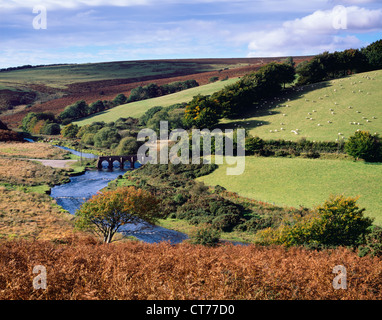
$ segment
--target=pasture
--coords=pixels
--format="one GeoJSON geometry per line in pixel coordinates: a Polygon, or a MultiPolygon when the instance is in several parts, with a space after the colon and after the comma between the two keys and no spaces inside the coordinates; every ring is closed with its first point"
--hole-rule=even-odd
{"type": "Polygon", "coordinates": [[[97,63],[77,64],[50,65],[33,68],[8,71],[1,73],[0,86],[10,86],[26,84],[40,84],[59,89],[65,89],[69,84],[93,81],[123,79],[139,79],[135,81],[146,77],[161,78],[212,71],[230,68],[235,68],[245,66],[252,60],[257,62],[257,59],[251,59],[247,62],[240,59],[215,59],[209,60],[198,59],[194,60],[166,60],[128,61],[97,63]]]}
{"type": "Polygon", "coordinates": [[[223,127],[234,127],[238,125],[242,126],[249,130],[250,134],[266,139],[282,139],[295,141],[302,137],[316,141],[333,141],[337,139],[344,140],[353,134],[358,129],[381,134],[382,122],[382,108],[381,104],[382,98],[382,70],[353,75],[345,78],[305,86],[301,88],[296,88],[290,93],[278,98],[270,99],[259,106],[254,106],[255,111],[244,119],[236,120],[224,119],[221,123],[223,127]]]}
{"type": "Polygon", "coordinates": [[[166,107],[178,103],[187,102],[191,101],[193,97],[199,94],[204,95],[208,95],[221,90],[225,86],[233,83],[237,81],[237,77],[223,81],[219,81],[209,84],[192,88],[175,93],[159,97],[130,103],[118,106],[113,108],[82,119],[73,123],[81,126],[98,121],[111,122],[121,118],[133,117],[138,118],[144,114],[149,109],[155,106],[159,106],[166,107]]]}
{"type": "Polygon", "coordinates": [[[220,185],[231,191],[235,192],[242,196],[281,206],[297,207],[302,206],[310,208],[322,204],[332,194],[342,194],[355,197],[360,196],[358,203],[360,207],[366,208],[365,214],[376,219],[375,224],[382,225],[382,164],[368,164],[346,160],[334,160],[291,158],[267,158],[251,156],[247,156],[243,175],[233,176],[226,175],[227,164],[219,165],[219,169],[208,175],[196,179],[210,186],[220,185]]]}

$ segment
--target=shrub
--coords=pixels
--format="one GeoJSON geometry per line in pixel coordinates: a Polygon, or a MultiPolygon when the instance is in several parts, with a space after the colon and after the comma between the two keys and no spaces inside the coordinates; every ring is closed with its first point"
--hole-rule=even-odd
{"type": "Polygon", "coordinates": [[[346,152],[356,160],[360,159],[364,159],[365,161],[372,162],[376,162],[381,161],[382,155],[382,147],[378,135],[372,135],[367,131],[357,131],[354,135],[349,138],[345,145],[346,152]]]}
{"type": "Polygon", "coordinates": [[[191,243],[196,244],[200,244],[206,246],[213,247],[217,245],[219,241],[220,237],[220,232],[214,228],[210,225],[206,225],[201,227],[200,227],[192,237],[191,239],[191,243]]]}
{"type": "Polygon", "coordinates": [[[117,106],[123,104],[127,102],[127,97],[123,94],[121,93],[119,94],[114,98],[113,103],[117,106]]]}
{"type": "Polygon", "coordinates": [[[139,145],[137,141],[134,137],[124,137],[126,138],[122,138],[119,143],[117,148],[115,150],[116,154],[121,155],[127,155],[134,154],[138,151],[139,145]]]}
{"type": "Polygon", "coordinates": [[[256,136],[257,137],[254,137],[250,136],[245,139],[245,149],[246,153],[251,154],[260,154],[262,151],[264,147],[264,141],[260,138],[256,136]]]}
{"type": "Polygon", "coordinates": [[[79,130],[79,129],[78,125],[74,124],[69,124],[65,126],[62,129],[61,133],[63,137],[70,138],[75,138],[79,130]]]}
{"type": "Polygon", "coordinates": [[[60,127],[60,125],[56,123],[46,123],[43,127],[41,131],[42,134],[49,135],[59,135],[61,130],[60,127]]]}
{"type": "Polygon", "coordinates": [[[373,220],[363,216],[364,209],[360,209],[356,204],[356,198],[346,198],[343,196],[332,197],[321,206],[311,213],[302,217],[295,216],[292,220],[288,218],[276,229],[269,228],[258,233],[260,242],[283,244],[288,246],[293,245],[309,245],[314,244],[328,246],[356,246],[365,242],[365,238],[368,233],[373,220]]]}
{"type": "Polygon", "coordinates": [[[118,144],[120,140],[120,136],[116,129],[107,127],[105,127],[100,130],[94,135],[94,144],[96,147],[105,148],[113,148],[114,145],[118,145],[118,144]]]}
{"type": "Polygon", "coordinates": [[[211,83],[215,82],[219,80],[219,77],[218,76],[214,76],[208,79],[210,80],[207,82],[211,83]]]}
{"type": "Polygon", "coordinates": [[[372,256],[382,256],[382,228],[378,226],[373,226],[371,229],[370,233],[366,235],[365,241],[365,245],[359,248],[359,256],[364,256],[368,254],[372,256]]]}
{"type": "Polygon", "coordinates": [[[236,214],[232,213],[228,213],[226,214],[218,215],[218,216],[214,218],[212,222],[212,226],[216,229],[226,232],[230,232],[239,222],[240,221],[240,217],[236,214]]]}

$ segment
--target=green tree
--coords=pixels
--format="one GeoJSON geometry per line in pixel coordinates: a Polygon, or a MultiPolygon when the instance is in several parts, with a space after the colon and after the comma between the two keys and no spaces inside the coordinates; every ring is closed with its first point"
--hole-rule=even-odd
{"type": "Polygon", "coordinates": [[[264,142],[261,138],[257,137],[250,136],[245,138],[245,149],[246,153],[251,154],[260,154],[263,150],[264,146],[264,142]]]}
{"type": "Polygon", "coordinates": [[[140,146],[137,141],[136,138],[132,137],[125,137],[121,139],[118,145],[115,150],[115,153],[118,155],[126,155],[135,154],[138,150],[139,146],[140,146]]]}
{"type": "Polygon", "coordinates": [[[63,112],[60,113],[59,118],[62,122],[65,120],[72,120],[80,118],[85,117],[90,114],[89,113],[89,107],[85,101],[83,100],[79,100],[73,104],[66,107],[63,112]]]}
{"type": "Polygon", "coordinates": [[[382,148],[380,140],[378,135],[372,135],[367,131],[356,131],[354,135],[349,138],[345,145],[345,151],[356,160],[360,159],[364,159],[365,161],[372,162],[376,162],[381,161],[382,155],[382,148]]]}
{"type": "Polygon", "coordinates": [[[113,103],[117,106],[123,104],[125,104],[126,103],[128,99],[127,98],[124,94],[121,93],[119,94],[114,98],[113,103]]]}
{"type": "Polygon", "coordinates": [[[366,60],[367,58],[369,64],[369,68],[372,70],[381,69],[382,67],[382,39],[372,43],[362,50],[362,53],[366,56],[366,60]]]}
{"type": "Polygon", "coordinates": [[[89,229],[101,236],[102,236],[104,243],[110,243],[114,236],[121,226],[128,224],[137,224],[143,221],[154,224],[157,220],[161,216],[159,212],[158,200],[148,192],[134,187],[119,187],[119,188],[94,195],[91,199],[84,203],[76,213],[76,227],[80,229],[89,229]]]}
{"type": "Polygon", "coordinates": [[[95,102],[90,104],[89,109],[89,114],[92,114],[100,112],[105,110],[106,108],[103,102],[104,101],[99,100],[95,102]]]}
{"type": "Polygon", "coordinates": [[[210,129],[217,125],[220,117],[219,114],[217,101],[210,99],[209,96],[205,96],[198,94],[200,95],[195,96],[192,100],[187,106],[185,110],[185,114],[183,123],[188,129],[193,127],[201,129],[210,129]]]}
{"type": "Polygon", "coordinates": [[[61,131],[62,136],[68,138],[76,138],[77,132],[78,134],[79,129],[78,125],[74,124],[71,123],[63,127],[61,131]]]}
{"type": "Polygon", "coordinates": [[[94,144],[96,147],[103,148],[115,148],[118,144],[121,138],[121,137],[118,132],[115,128],[105,127],[104,127],[95,134],[93,140],[94,138],[94,144]]]}

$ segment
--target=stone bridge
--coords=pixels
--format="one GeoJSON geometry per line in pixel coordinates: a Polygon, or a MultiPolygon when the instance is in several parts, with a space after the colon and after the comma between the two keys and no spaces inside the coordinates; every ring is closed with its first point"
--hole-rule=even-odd
{"type": "Polygon", "coordinates": [[[113,165],[115,161],[119,162],[119,164],[120,168],[124,168],[124,165],[126,161],[130,163],[130,170],[134,169],[134,164],[139,160],[137,156],[138,155],[128,155],[126,156],[100,156],[98,159],[97,163],[97,167],[100,171],[103,168],[102,163],[105,161],[109,162],[108,163],[108,169],[111,170],[113,169],[114,165],[113,165]]]}

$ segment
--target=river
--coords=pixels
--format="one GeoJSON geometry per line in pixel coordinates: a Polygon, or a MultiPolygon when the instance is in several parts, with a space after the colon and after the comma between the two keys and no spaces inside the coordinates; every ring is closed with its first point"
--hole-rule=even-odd
{"type": "MultiPolygon", "coordinates": [[[[61,207],[73,214],[79,209],[82,204],[92,196],[102,189],[107,186],[109,182],[115,179],[120,175],[122,175],[127,171],[115,167],[113,171],[105,170],[88,170],[82,175],[71,177],[70,182],[62,185],[56,186],[51,189],[51,195],[61,207]]],[[[185,234],[158,226],[152,225],[145,223],[141,223],[136,225],[126,225],[120,228],[119,232],[127,236],[133,236],[140,240],[150,243],[155,243],[163,241],[168,241],[173,244],[179,243],[188,238],[185,234]]],[[[56,146],[78,155],[81,155],[79,152],[65,147],[56,146]]],[[[83,158],[93,158],[98,156],[87,153],[82,153],[83,158]]]]}

